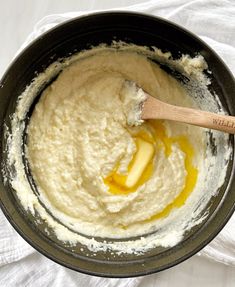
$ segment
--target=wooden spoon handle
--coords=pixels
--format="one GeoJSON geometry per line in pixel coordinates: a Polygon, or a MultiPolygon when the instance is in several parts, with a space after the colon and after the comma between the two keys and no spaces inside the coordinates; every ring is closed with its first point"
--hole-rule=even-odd
{"type": "Polygon", "coordinates": [[[151,103],[151,114],[149,109],[147,114],[142,114],[142,119],[161,119],[172,120],[176,121],[190,124],[203,127],[217,130],[222,131],[229,133],[235,134],[235,117],[231,116],[227,116],[199,110],[189,108],[181,107],[176,106],[161,102],[160,104],[156,101],[151,103]]]}

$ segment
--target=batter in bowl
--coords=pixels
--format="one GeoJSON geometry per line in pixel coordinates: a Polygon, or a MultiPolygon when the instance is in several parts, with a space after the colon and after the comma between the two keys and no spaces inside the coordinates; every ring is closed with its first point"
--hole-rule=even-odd
{"type": "Polygon", "coordinates": [[[126,80],[133,81],[151,95],[169,103],[183,106],[196,107],[195,102],[180,83],[145,56],[131,51],[113,51],[106,49],[76,61],[64,69],[57,79],[44,91],[32,114],[28,128],[27,156],[31,172],[38,190],[47,206],[65,225],[86,235],[113,238],[134,236],[155,230],[162,218],[168,217],[173,211],[182,207],[193,192],[201,175],[205,158],[205,137],[203,129],[173,122],[150,120],[138,126],[129,126],[127,117],[136,115],[134,107],[144,99],[141,93],[134,95],[129,92],[125,84],[126,80]]]}
{"type": "Polygon", "coordinates": [[[211,93],[208,88],[209,80],[204,72],[208,66],[201,55],[192,58],[188,55],[182,55],[175,60],[169,52],[165,53],[155,47],[151,49],[121,42],[115,42],[110,46],[103,44],[54,62],[34,79],[20,96],[15,111],[12,115],[10,129],[5,129],[7,164],[3,171],[5,183],[10,184],[23,208],[33,219],[31,224],[42,233],[62,246],[76,246],[85,256],[87,248],[94,257],[99,252],[109,251],[118,255],[124,253],[140,255],[156,247],[171,247],[179,243],[191,228],[207,219],[208,204],[224,182],[232,150],[228,135],[218,132],[168,121],[145,121],[136,126],[131,125],[139,115],[138,105],[144,99],[144,92],[133,93],[132,86],[125,83],[133,82],[154,97],[171,104],[199,108],[213,112],[223,112],[224,109],[216,95],[211,93]],[[164,67],[179,75],[183,75],[183,81],[179,81],[164,71],[164,67]],[[25,124],[35,100],[37,101],[27,126],[25,124]],[[43,89],[41,96],[37,97],[43,89]]]}

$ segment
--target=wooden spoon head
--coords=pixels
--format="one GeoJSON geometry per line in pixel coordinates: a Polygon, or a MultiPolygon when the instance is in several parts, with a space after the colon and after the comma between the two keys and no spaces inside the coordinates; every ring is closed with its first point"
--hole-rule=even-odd
{"type": "Polygon", "coordinates": [[[158,113],[159,115],[161,114],[157,112],[161,110],[161,101],[160,101],[146,93],[146,99],[143,103],[142,108],[141,119],[145,120],[150,119],[158,119],[158,113]]]}

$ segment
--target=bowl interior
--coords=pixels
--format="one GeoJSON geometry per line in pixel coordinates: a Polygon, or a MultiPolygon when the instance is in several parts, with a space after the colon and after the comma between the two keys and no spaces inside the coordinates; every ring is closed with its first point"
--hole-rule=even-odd
{"type": "MultiPolygon", "coordinates": [[[[6,126],[10,127],[10,116],[15,110],[17,99],[37,74],[45,70],[55,60],[66,57],[74,53],[103,43],[110,44],[114,39],[149,47],[155,46],[164,51],[170,51],[174,58],[178,58],[183,54],[188,54],[193,57],[199,53],[204,56],[212,73],[210,75],[211,82],[209,89],[218,95],[222,104],[230,114],[235,115],[235,83],[227,68],[214,52],[206,45],[193,35],[179,27],[161,19],[140,14],[117,12],[111,13],[100,13],[72,20],[61,25],[42,36],[21,53],[9,68],[1,82],[0,89],[0,112],[1,134],[6,126]]],[[[23,209],[14,191],[7,180],[3,180],[4,176],[1,169],[0,193],[1,197],[1,206],[6,216],[19,233],[34,247],[42,253],[57,262],[72,269],[86,273],[95,275],[113,277],[127,277],[147,274],[168,268],[182,261],[198,251],[214,237],[224,225],[234,210],[235,195],[233,191],[235,186],[233,158],[230,158],[228,171],[226,179],[217,196],[213,197],[206,208],[209,213],[207,220],[191,229],[185,236],[183,241],[171,248],[165,248],[161,247],[153,249],[140,256],[125,254],[114,254],[110,252],[99,252],[95,254],[89,251],[86,247],[79,244],[73,246],[60,242],[40,216],[36,216],[37,224],[35,222],[35,217],[23,209]],[[47,226],[47,233],[44,231],[47,226]]],[[[6,165],[6,138],[2,136],[0,157],[2,165],[6,165]]],[[[233,146],[234,144],[232,135],[230,141],[233,146]]]]}

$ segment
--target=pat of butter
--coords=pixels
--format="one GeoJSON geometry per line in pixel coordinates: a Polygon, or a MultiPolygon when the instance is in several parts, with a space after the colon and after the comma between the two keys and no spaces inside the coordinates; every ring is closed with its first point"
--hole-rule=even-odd
{"type": "Polygon", "coordinates": [[[150,143],[140,138],[137,138],[136,142],[137,146],[137,152],[134,158],[134,161],[125,181],[125,185],[127,188],[131,188],[136,185],[147,166],[151,160],[154,153],[154,146],[150,143]]]}

